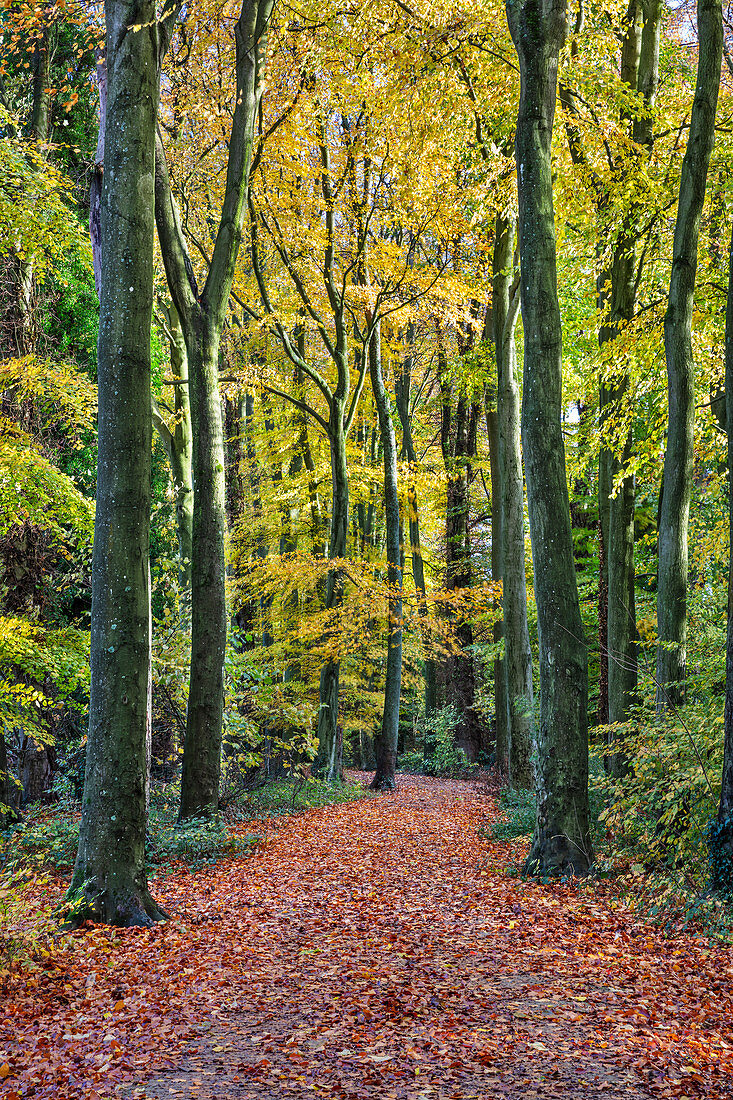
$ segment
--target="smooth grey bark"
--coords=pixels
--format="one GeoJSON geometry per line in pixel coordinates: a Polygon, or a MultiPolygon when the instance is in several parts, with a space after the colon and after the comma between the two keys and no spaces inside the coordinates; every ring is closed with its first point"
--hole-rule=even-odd
{"type": "Polygon", "coordinates": [[[190,612],[191,569],[193,533],[192,425],[188,385],[188,365],[185,341],[175,306],[171,305],[166,312],[166,325],[170,348],[171,382],[173,389],[173,402],[172,407],[173,427],[169,426],[161,412],[160,403],[152,400],[153,425],[160,436],[169,461],[176,503],[176,527],[179,553],[178,574],[182,620],[187,622],[190,612]]]}
{"type": "MultiPolygon", "coordinates": [[[[404,361],[402,372],[397,377],[395,387],[395,403],[402,430],[402,452],[408,461],[410,474],[407,490],[408,528],[410,543],[411,563],[420,619],[425,620],[428,616],[428,608],[420,528],[419,502],[416,483],[417,459],[411,427],[410,398],[412,367],[412,356],[408,355],[404,361]]],[[[425,714],[430,715],[437,709],[436,660],[429,654],[427,632],[423,632],[423,659],[425,686],[425,714]]]]}
{"type": "MultiPolygon", "coordinates": [[[[502,582],[503,560],[503,519],[501,485],[501,478],[499,466],[499,424],[498,395],[492,386],[486,389],[486,426],[489,446],[491,513],[491,575],[494,582],[502,582]]],[[[496,765],[501,776],[509,777],[510,748],[506,685],[505,658],[497,656],[493,661],[496,765]]],[[[493,625],[492,635],[495,645],[504,639],[503,603],[496,602],[497,610],[502,609],[502,614],[493,625]]],[[[493,323],[493,306],[490,312],[493,323]]]]}
{"type": "Polygon", "coordinates": [[[162,33],[152,1],[107,0],[105,6],[108,93],[101,216],[102,275],[98,351],[99,413],[99,451],[92,581],[90,714],[80,836],[72,882],[63,905],[67,921],[73,924],[89,919],[125,926],[146,925],[165,916],[149,895],[145,862],[148,774],[151,646],[149,604],[149,538],[151,457],[150,344],[153,292],[153,207],[154,149],[162,33]],[[139,33],[130,33],[132,23],[143,26],[139,33]]]}
{"type": "Polygon", "coordinates": [[[368,350],[371,384],[378,415],[384,466],[384,485],[388,596],[388,631],[384,707],[380,734],[376,740],[376,771],[370,786],[374,790],[394,790],[398,742],[402,665],[402,579],[400,523],[396,440],[390,400],[386,390],[382,371],[380,326],[378,321],[372,332],[368,350]]]}
{"type": "Polygon", "coordinates": [[[521,414],[514,335],[519,305],[519,287],[514,268],[516,221],[514,217],[499,215],[496,220],[493,265],[493,318],[495,351],[497,364],[498,458],[501,519],[501,572],[503,589],[505,703],[507,712],[508,770],[510,786],[517,789],[532,789],[535,784],[534,764],[535,744],[532,656],[528,625],[525,558],[524,487],[521,448],[521,414]]]}
{"type": "Polygon", "coordinates": [[[698,32],[699,48],[695,95],[691,113],[687,147],[683,161],[673,247],[672,270],[664,330],[667,371],[669,418],[659,530],[659,576],[657,598],[657,630],[659,641],[656,666],[658,712],[683,701],[687,659],[688,528],[693,469],[694,391],[694,364],[692,344],[692,319],[700,223],[706,188],[708,169],[714,142],[714,130],[721,71],[723,42],[722,11],[720,0],[698,0],[698,32]]]}
{"type": "Polygon", "coordinates": [[[268,26],[274,0],[243,0],[235,31],[236,95],[229,146],[225,192],[214,246],[203,289],[199,295],[176,208],[171,195],[162,141],[159,136],[156,152],[156,221],[169,289],[180,318],[188,353],[190,398],[193,432],[193,461],[194,498],[191,599],[191,668],[181,784],[180,820],[211,814],[218,808],[222,740],[225,656],[227,627],[225,548],[226,528],[224,443],[218,377],[219,345],[225,322],[247,204],[256,123],[263,90],[268,26]]]}
{"type": "MultiPolygon", "coordinates": [[[[465,385],[461,386],[453,408],[454,391],[447,370],[447,362],[443,348],[439,346],[437,358],[437,371],[441,394],[441,418],[440,441],[447,477],[446,510],[446,589],[459,593],[472,586],[472,568],[469,526],[469,461],[475,452],[476,426],[479,410],[478,403],[471,401],[465,385]]],[[[486,747],[483,721],[475,706],[475,671],[472,653],[473,637],[472,625],[467,616],[459,612],[455,622],[454,631],[459,647],[448,663],[444,687],[446,702],[454,706],[458,717],[455,736],[456,744],[464,751],[469,762],[476,762],[481,751],[486,747]]],[[[464,353],[471,349],[470,335],[462,348],[464,353]]]]}
{"type": "Polygon", "coordinates": [[[540,669],[540,724],[538,732],[539,767],[536,828],[525,871],[537,874],[587,873],[594,862],[589,830],[588,788],[587,657],[576,584],[564,450],[561,428],[562,335],[557,286],[551,155],[559,51],[566,32],[565,0],[506,0],[509,25],[520,63],[520,100],[516,136],[519,209],[518,228],[521,263],[521,299],[525,347],[522,430],[538,618],[540,669]]]}
{"type": "MultiPolygon", "coordinates": [[[[729,894],[733,886],[733,556],[729,563],[726,656],[726,679],[723,760],[721,782],[721,792],[716,825],[711,832],[709,839],[713,888],[729,894]]],[[[733,231],[730,244],[725,337],[725,394],[733,393],[733,231]]],[[[729,477],[729,533],[733,538],[733,401],[726,401],[727,457],[729,477]]]]}
{"type": "MultiPolygon", "coordinates": [[[[608,596],[607,645],[608,658],[608,719],[611,724],[625,721],[637,689],[638,663],[635,596],[634,539],[635,484],[633,473],[622,476],[633,454],[633,437],[630,429],[620,444],[620,452],[611,458],[607,490],[620,480],[616,490],[611,492],[608,511],[607,552],[608,596]]],[[[659,44],[661,17],[659,0],[633,1],[629,9],[621,60],[621,79],[642,96],[644,110],[640,117],[624,116],[639,151],[633,154],[636,163],[649,158],[653,141],[653,109],[658,81],[659,44]]],[[[610,324],[602,329],[612,340],[634,317],[639,276],[637,250],[638,207],[633,203],[615,247],[610,276],[610,324]]],[[[621,404],[630,384],[628,369],[617,373],[608,389],[608,405],[621,404]]],[[[620,774],[627,766],[623,753],[611,752],[605,765],[612,774],[620,774]]],[[[609,746],[613,745],[613,733],[609,737],[609,746]]]]}

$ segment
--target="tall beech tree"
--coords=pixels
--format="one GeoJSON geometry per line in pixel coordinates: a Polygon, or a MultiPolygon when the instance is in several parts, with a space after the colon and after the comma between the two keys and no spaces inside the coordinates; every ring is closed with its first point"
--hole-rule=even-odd
{"type": "MultiPolygon", "coordinates": [[[[470,539],[470,463],[476,452],[476,439],[481,395],[475,392],[470,381],[462,378],[454,386],[444,345],[444,333],[438,332],[437,370],[441,396],[440,442],[447,479],[446,506],[446,589],[458,595],[472,586],[473,574],[470,539]]],[[[456,616],[455,633],[460,649],[450,657],[445,669],[444,700],[454,706],[458,717],[455,742],[465,751],[468,760],[475,763],[481,751],[487,748],[487,731],[476,705],[476,673],[472,649],[474,640],[471,620],[460,610],[456,616]]],[[[474,332],[471,326],[458,337],[459,352],[463,357],[473,349],[474,332]]],[[[472,309],[475,321],[476,306],[474,302],[472,309]]]]}
{"type": "Polygon", "coordinates": [[[101,290],[98,350],[99,450],[92,583],[90,712],[81,824],[75,868],[65,904],[71,924],[90,919],[123,926],[146,925],[164,916],[148,892],[145,853],[150,733],[149,704],[151,662],[149,548],[152,419],[150,394],[153,275],[155,137],[160,67],[177,9],[169,10],[163,23],[158,21],[153,0],[105,0],[107,89],[101,219],[101,290]]]}
{"type": "MultiPolygon", "coordinates": [[[[409,482],[407,490],[408,525],[412,570],[420,618],[425,621],[429,613],[420,529],[420,510],[417,486],[417,456],[413,437],[410,406],[413,364],[413,353],[414,325],[409,325],[408,330],[408,353],[403,359],[401,371],[397,374],[395,382],[395,403],[402,430],[402,455],[409,463],[409,482]]],[[[426,634],[423,630],[425,650],[423,664],[425,683],[425,715],[431,715],[437,707],[436,680],[436,661],[429,651],[426,634]]]]}
{"type": "MultiPolygon", "coordinates": [[[[336,561],[347,557],[349,509],[349,476],[347,462],[346,441],[354,419],[368,369],[368,355],[362,346],[355,382],[352,386],[346,278],[338,269],[334,190],[338,193],[353,169],[349,162],[335,189],[331,169],[331,153],[324,140],[319,149],[321,166],[320,183],[327,239],[323,250],[323,279],[325,284],[332,332],[316,306],[280,230],[276,217],[250,203],[252,254],[252,264],[268,323],[298,372],[312,382],[325,400],[327,411],[325,418],[301,395],[280,393],[320,427],[328,441],[331,464],[332,498],[327,558],[336,561]],[[271,301],[269,286],[262,258],[258,226],[264,225],[302,303],[303,309],[315,327],[324,348],[335,369],[336,381],[334,386],[308,358],[304,339],[295,340],[278,317],[271,301]]],[[[342,744],[338,724],[340,660],[333,654],[324,663],[320,677],[318,725],[318,750],[314,765],[315,772],[330,780],[342,776],[342,744]]],[[[343,570],[337,565],[328,572],[324,604],[328,610],[340,608],[343,598],[343,570]]],[[[353,271],[360,262],[366,243],[362,233],[356,243],[357,260],[348,265],[353,271]]]]}
{"type": "MultiPolygon", "coordinates": [[[[597,280],[597,305],[602,318],[598,333],[599,348],[605,349],[605,366],[599,389],[599,415],[602,436],[598,480],[600,564],[599,587],[599,639],[600,645],[599,722],[624,722],[637,687],[638,673],[635,600],[634,534],[635,479],[627,470],[634,452],[633,430],[622,422],[631,380],[627,358],[612,346],[635,316],[637,295],[645,258],[637,254],[641,204],[635,196],[615,229],[611,215],[619,195],[632,194],[648,163],[653,141],[653,109],[658,81],[661,13],[659,0],[632,0],[624,16],[619,75],[624,95],[618,120],[619,141],[605,144],[609,177],[595,168],[582,139],[582,107],[569,83],[559,89],[572,161],[590,186],[598,221],[596,250],[601,266],[597,280]],[[628,91],[638,94],[641,103],[628,96],[628,91]],[[621,437],[612,443],[614,432],[621,437]]],[[[625,766],[619,753],[609,753],[605,763],[613,773],[625,766]]],[[[580,9],[575,35],[583,29],[580,9]]],[[[577,55],[577,37],[572,44],[573,57],[577,55]]],[[[612,727],[607,735],[612,746],[614,735],[612,727]]]]}
{"type": "Polygon", "coordinates": [[[394,790],[398,738],[402,667],[402,583],[400,517],[396,440],[390,400],[385,386],[382,368],[381,339],[381,328],[378,321],[372,331],[368,350],[371,385],[378,414],[383,451],[387,570],[387,579],[389,587],[387,628],[388,632],[384,707],[380,732],[376,740],[376,771],[370,787],[376,790],[394,790]]]}
{"type": "Polygon", "coordinates": [[[188,369],[186,345],[175,306],[171,305],[166,310],[163,322],[170,348],[171,377],[165,381],[173,390],[173,402],[152,399],[153,423],[161,439],[169,461],[176,503],[176,525],[179,554],[179,594],[183,622],[188,620],[190,609],[191,572],[193,533],[192,425],[188,385],[188,369]]]}
{"type": "MultiPolygon", "coordinates": [[[[489,385],[485,387],[486,409],[486,425],[489,448],[491,519],[491,577],[494,582],[502,582],[503,532],[503,520],[499,447],[499,423],[497,386],[489,385]]],[[[495,742],[496,766],[502,776],[509,777],[509,735],[506,690],[505,655],[497,655],[493,661],[494,678],[495,742]]],[[[504,638],[503,614],[493,625],[493,641],[498,645],[504,638]]],[[[492,307],[487,313],[484,330],[484,340],[486,340],[489,327],[493,328],[493,311],[495,303],[492,295],[492,307]]]]}
{"type": "Polygon", "coordinates": [[[588,789],[587,659],[575,574],[564,448],[561,429],[562,371],[562,330],[557,294],[557,271],[552,182],[551,144],[556,98],[558,57],[566,32],[566,0],[507,0],[507,15],[520,66],[520,97],[515,144],[519,203],[518,230],[521,265],[521,300],[524,335],[524,375],[522,430],[538,618],[540,678],[539,769],[537,780],[537,817],[532,847],[524,867],[531,873],[587,873],[593,861],[589,830],[588,789]]]}
{"type": "Polygon", "coordinates": [[[192,463],[194,490],[191,596],[191,669],[182,773],[180,815],[182,820],[212,813],[218,807],[223,714],[224,664],[227,630],[225,546],[226,526],[224,445],[218,375],[220,342],[225,323],[245,216],[256,125],[263,89],[268,27],[274,0],[244,0],[234,31],[236,87],[224,195],[219,223],[203,288],[199,294],[178,212],[172,197],[162,139],[159,135],[156,150],[155,211],[158,235],[170,293],[179,317],[188,355],[189,386],[193,435],[192,463]]]}
{"type": "Polygon", "coordinates": [[[534,742],[532,655],[528,627],[525,558],[524,489],[520,431],[521,415],[514,336],[520,300],[519,284],[514,265],[516,219],[510,215],[496,217],[495,245],[493,259],[493,319],[497,380],[499,498],[495,505],[500,514],[500,573],[503,585],[503,609],[505,648],[504,662],[506,721],[508,745],[508,774],[511,787],[530,790],[534,785],[534,766],[532,761],[534,742]]]}
{"type": "MultiPolygon", "coordinates": [[[[627,427],[616,453],[607,459],[606,486],[610,494],[607,518],[607,551],[606,555],[608,606],[607,627],[608,678],[608,719],[611,724],[625,721],[637,688],[638,674],[634,554],[635,478],[627,469],[635,449],[632,431],[627,427]]],[[[640,95],[644,108],[633,120],[628,111],[622,113],[622,123],[634,142],[626,163],[618,172],[622,179],[628,179],[638,167],[646,164],[651,153],[653,137],[653,108],[658,83],[659,43],[661,16],[659,0],[635,1],[629,8],[621,57],[621,80],[640,95]]],[[[637,242],[639,214],[638,204],[632,203],[614,247],[610,273],[609,323],[603,326],[599,335],[602,342],[616,338],[634,317],[641,265],[637,242]]],[[[629,371],[622,358],[620,369],[615,369],[613,383],[604,388],[607,409],[611,414],[625,399],[631,383],[629,371]]],[[[612,753],[606,764],[611,772],[618,773],[627,766],[622,754],[612,753]]]]}
{"type": "MultiPolygon", "coordinates": [[[[733,557],[729,557],[726,656],[726,688],[725,693],[723,758],[720,799],[718,809],[717,821],[710,832],[712,884],[715,889],[728,894],[733,884],[733,557]]],[[[733,234],[732,230],[730,246],[725,335],[725,395],[733,394],[733,234]]],[[[727,460],[729,477],[728,494],[729,516],[729,534],[733,538],[733,401],[728,399],[725,403],[725,426],[727,437],[727,460]]]]}
{"type": "Polygon", "coordinates": [[[708,169],[715,136],[714,129],[720,82],[723,45],[722,9],[720,0],[698,0],[698,66],[688,139],[681,175],[668,302],[664,325],[669,417],[659,524],[659,574],[657,600],[657,710],[683,700],[687,658],[688,526],[693,473],[694,365],[692,342],[692,322],[700,224],[706,189],[708,169]]]}

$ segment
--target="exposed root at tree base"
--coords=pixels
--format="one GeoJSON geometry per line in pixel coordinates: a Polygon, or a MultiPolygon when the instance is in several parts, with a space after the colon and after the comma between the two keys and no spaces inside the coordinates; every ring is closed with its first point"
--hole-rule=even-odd
{"type": "Polygon", "coordinates": [[[57,913],[64,930],[75,930],[88,922],[124,928],[150,928],[154,923],[169,919],[169,914],[157,904],[147,890],[138,890],[113,893],[108,890],[95,890],[93,885],[70,889],[57,913]]]}

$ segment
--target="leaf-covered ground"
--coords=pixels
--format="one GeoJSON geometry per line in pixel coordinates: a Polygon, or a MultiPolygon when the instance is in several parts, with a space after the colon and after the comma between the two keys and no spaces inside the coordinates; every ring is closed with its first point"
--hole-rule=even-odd
{"type": "Polygon", "coordinates": [[[733,952],[693,938],[663,939],[597,886],[546,887],[506,876],[506,861],[522,857],[519,849],[482,840],[478,833],[494,809],[490,792],[482,784],[401,777],[398,793],[309,812],[266,825],[266,840],[249,859],[228,860],[192,874],[183,870],[160,881],[154,890],[173,918],[151,931],[92,929],[76,933],[32,971],[11,977],[3,995],[0,1040],[0,1091],[9,1098],[192,1097],[243,1100],[314,1097],[434,1100],[683,1097],[733,1098],[733,952]]]}

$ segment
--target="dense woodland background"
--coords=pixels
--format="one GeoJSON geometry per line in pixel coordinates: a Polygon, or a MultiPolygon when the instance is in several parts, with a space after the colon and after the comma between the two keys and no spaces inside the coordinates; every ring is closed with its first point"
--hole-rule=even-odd
{"type": "MultiPolygon", "coordinates": [[[[88,781],[74,889],[87,891],[81,913],[116,919],[86,888],[121,845],[139,872],[145,847],[145,706],[137,710],[137,763],[123,779],[142,807],[127,839],[99,833],[89,798],[111,735],[130,745],[127,726],[110,734],[109,714],[132,714],[124,685],[97,689],[90,727],[90,659],[100,661],[131,623],[115,596],[92,623],[92,548],[98,480],[117,469],[96,522],[124,496],[148,512],[152,664],[150,773],[154,791],[179,804],[181,820],[202,821],[266,783],[304,781],[304,768],[337,783],[345,767],[376,771],[375,786],[390,788],[396,766],[432,774],[468,774],[475,765],[499,769],[519,831],[536,832],[528,868],[548,872],[624,869],[661,904],[686,907],[713,883],[730,886],[732,775],[723,783],[730,485],[726,435],[725,362],[732,191],[733,81],[727,8],[643,2],[563,5],[479,4],[208,3],[155,16],[153,5],[108,3],[106,63],[103,12],[62,0],[34,7],[5,3],[0,14],[0,753],[10,865],[29,844],[64,835],[65,857],[76,847],[76,812],[88,781]],[[119,53],[127,48],[138,83],[126,93],[153,113],[136,136],[121,122],[119,53]],[[112,219],[139,217],[151,243],[149,292],[144,255],[110,246],[112,219]],[[124,152],[144,183],[114,191],[110,167],[124,152]],[[123,313],[127,336],[151,373],[109,343],[123,313]],[[555,108],[552,51],[560,58],[554,130],[531,128],[555,108]],[[562,332],[562,375],[552,302],[556,286],[562,332]],[[519,453],[521,396],[529,515],[519,453]],[[106,144],[99,141],[100,92],[108,113],[106,144]],[[137,317],[118,297],[129,280],[137,317]],[[104,416],[97,417],[97,382],[105,386],[104,416]],[[538,10],[541,43],[526,32],[538,10]]],[[[118,527],[105,567],[124,580],[132,541],[118,527]]],[[[146,568],[139,569],[138,638],[147,632],[146,568]]],[[[147,695],[147,653],[135,654],[140,699],[147,695]]],[[[109,660],[92,682],[108,685],[109,660]]]]}

